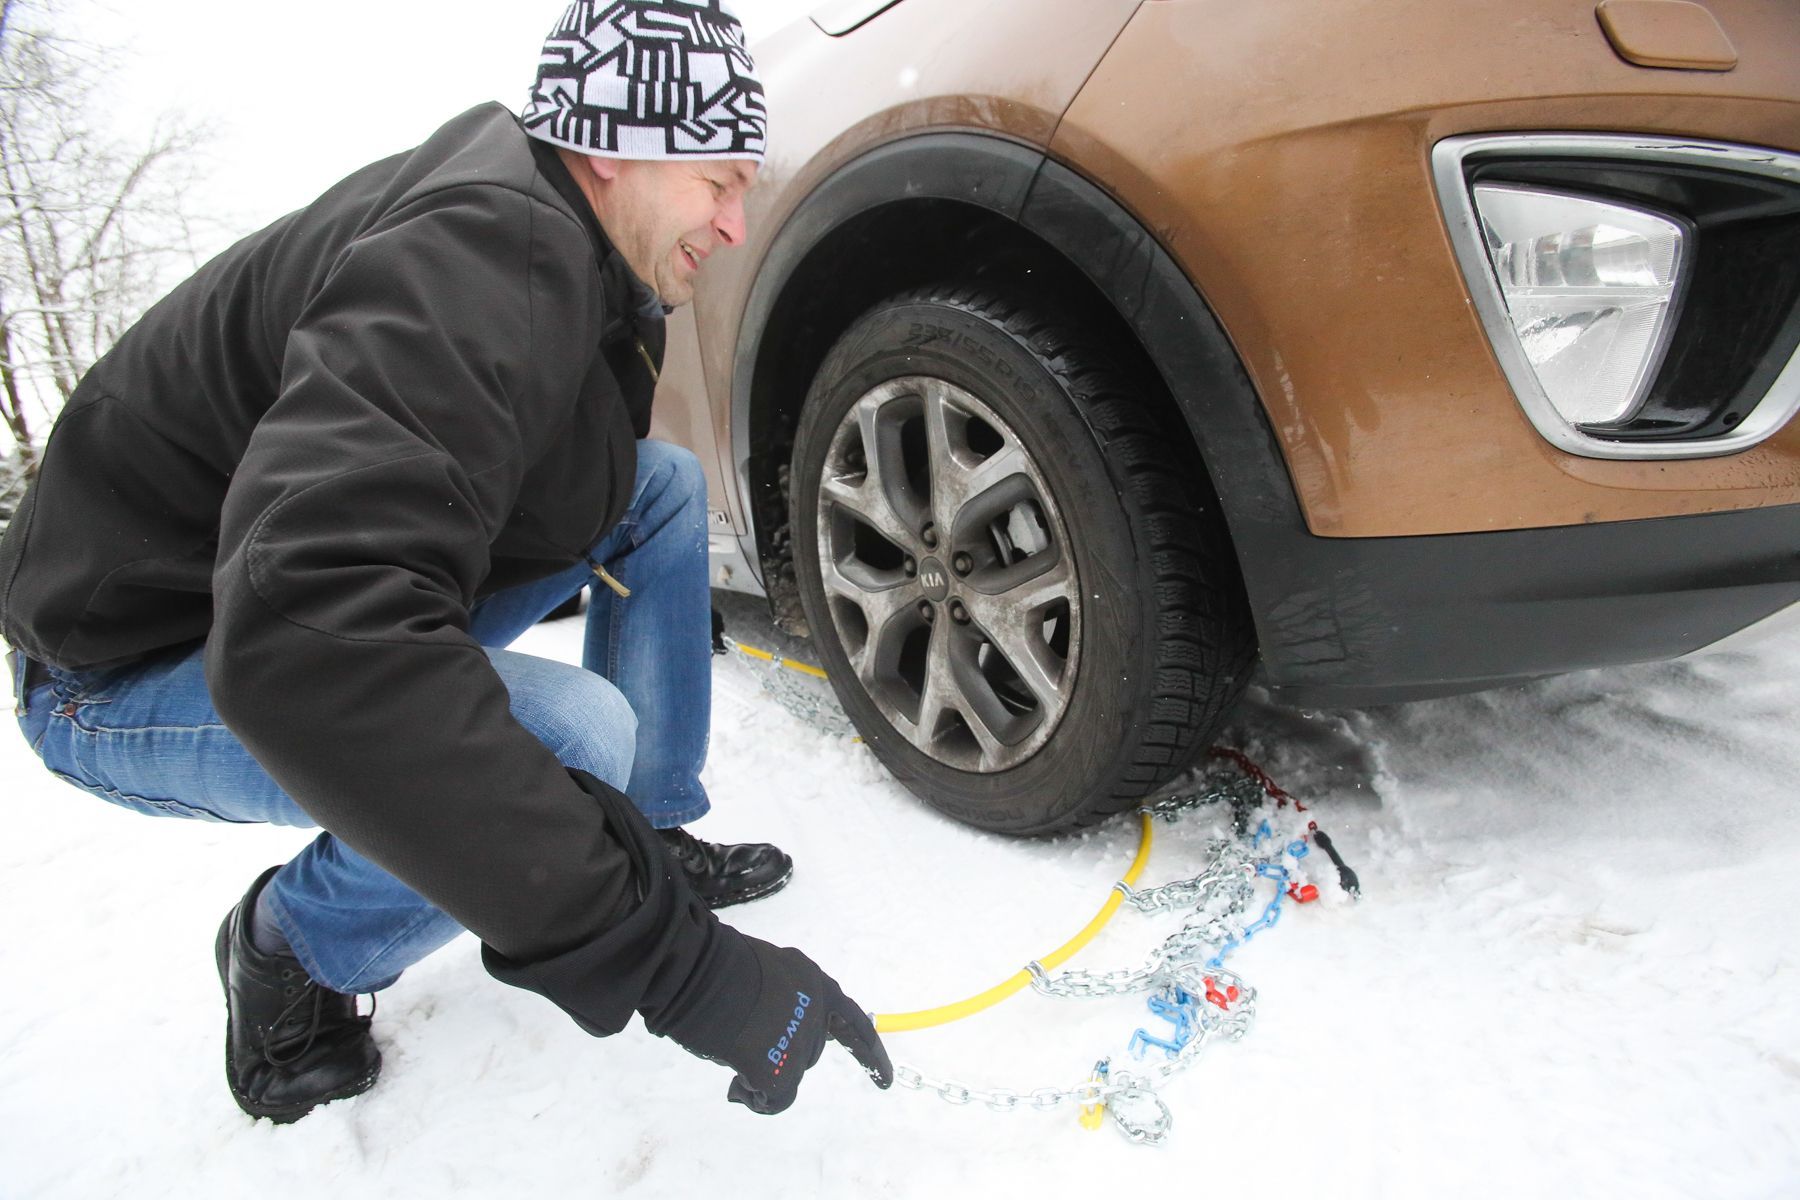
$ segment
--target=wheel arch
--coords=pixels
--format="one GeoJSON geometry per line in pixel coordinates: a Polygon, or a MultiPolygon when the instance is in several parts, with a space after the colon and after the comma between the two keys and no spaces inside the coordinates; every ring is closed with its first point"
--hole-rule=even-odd
{"type": "Polygon", "coordinates": [[[1037,148],[983,134],[935,133],[889,143],[844,166],[815,189],[776,235],[751,290],[741,321],[732,382],[733,461],[754,544],[748,547],[777,620],[796,632],[803,626],[788,552],[784,469],[807,386],[831,344],[865,310],[888,295],[950,277],[1032,289],[1083,321],[1098,323],[1139,360],[1132,365],[1153,374],[1219,498],[1260,631],[1272,597],[1260,583],[1260,548],[1305,532],[1299,504],[1260,399],[1218,321],[1194,285],[1140,222],[1102,190],[1037,148]]]}

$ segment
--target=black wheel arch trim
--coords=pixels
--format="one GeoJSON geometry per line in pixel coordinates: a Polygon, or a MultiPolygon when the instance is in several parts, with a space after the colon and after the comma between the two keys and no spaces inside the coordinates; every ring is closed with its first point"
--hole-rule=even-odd
{"type": "Polygon", "coordinates": [[[1044,161],[1020,217],[1020,223],[1058,250],[1099,288],[1139,340],[1172,396],[1199,451],[1224,513],[1255,620],[1264,674],[1280,668],[1296,638],[1307,645],[1318,640],[1318,628],[1295,629],[1275,617],[1293,610],[1287,601],[1295,588],[1305,586],[1305,576],[1287,568],[1296,545],[1324,541],[1309,535],[1290,475],[1260,399],[1224,329],[1196,286],[1138,220],[1097,186],[1060,163],[1044,161]]]}

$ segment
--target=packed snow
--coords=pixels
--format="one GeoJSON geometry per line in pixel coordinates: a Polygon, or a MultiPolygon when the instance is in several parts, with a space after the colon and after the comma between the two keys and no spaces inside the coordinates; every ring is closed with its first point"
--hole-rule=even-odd
{"type": "MultiPolygon", "coordinates": [[[[846,1053],[832,1046],[787,1115],[764,1119],[723,1101],[728,1073],[634,1027],[612,1040],[590,1040],[544,1000],[491,982],[466,935],[383,992],[375,1025],[386,1068],[375,1090],[280,1128],[237,1110],[222,1081],[223,1005],[209,955],[213,929],[256,871],[302,846],[305,832],[149,819],[118,811],[45,775],[17,736],[0,737],[0,769],[11,832],[0,855],[0,979],[0,1193],[10,1197],[472,1196],[529,1195],[934,1196],[1181,1187],[1359,1197],[1488,1196],[1775,1197],[1800,1190],[1799,910],[1800,633],[1744,651],[1561,678],[1486,694],[1368,711],[1294,712],[1252,694],[1222,741],[1251,752],[1329,833],[1363,882],[1360,902],[1343,895],[1321,854],[1306,860],[1323,893],[1235,952],[1229,963],[1259,990],[1257,1024],[1243,1042],[1217,1045],[1162,1088],[1175,1120],[1168,1144],[1151,1150],[1079,1125],[1074,1111],[999,1113],[869,1084],[846,1053]]],[[[881,1013],[933,1006],[985,989],[1061,943],[1092,915],[1131,860],[1139,835],[1129,818],[1076,838],[1022,841],[981,833],[941,818],[890,779],[863,745],[794,715],[826,694],[738,654],[715,660],[715,722],[707,782],[716,809],[694,828],[712,840],[777,839],[798,867],[786,892],[727,914],[746,932],[808,950],[866,1007],[881,1013]]],[[[1066,1001],[1026,992],[961,1024],[888,1037],[892,1056],[937,1077],[1017,1090],[1078,1085],[1099,1056],[1140,1071],[1125,1049],[1135,1028],[1163,1029],[1138,998],[1066,1001]]],[[[1159,829],[1144,884],[1195,875],[1224,814],[1205,808],[1159,829]]],[[[1126,910],[1069,967],[1134,967],[1179,921],[1126,910]]],[[[736,639],[798,656],[744,600],[725,597],[736,639]]],[[[518,648],[574,661],[581,623],[574,618],[536,628],[518,648]]]]}
{"type": "MultiPolygon", "coordinates": [[[[1800,737],[1800,631],[1755,647],[1673,663],[1580,674],[1486,694],[1368,711],[1294,712],[1252,692],[1221,740],[1253,754],[1332,836],[1363,884],[1359,902],[1344,896],[1318,854],[1305,861],[1321,891],[1230,959],[1258,992],[1256,1026],[1242,1042],[1218,1046],[1162,1089],[1175,1121],[1168,1144],[1151,1150],[1079,1125],[1073,1111],[999,1113],[869,1084],[846,1053],[831,1047],[786,1115],[763,1119],[724,1101],[728,1073],[634,1027],[607,1041],[587,1038],[546,1001],[490,981],[465,936],[384,991],[374,1028],[386,1065],[376,1089],[281,1128],[241,1114],[223,1086],[223,1003],[211,959],[212,933],[254,874],[304,845],[306,832],[149,819],[120,812],[47,776],[19,738],[0,729],[0,914],[0,1197],[192,1199],[607,1195],[756,1197],[1182,1193],[1350,1197],[1770,1197],[1800,1195],[1800,737]]],[[[726,914],[749,933],[806,949],[873,1011],[927,1008],[992,986],[1064,941],[1095,912],[1133,857],[1138,827],[1126,818],[1079,837],[1019,841],[947,821],[893,782],[814,688],[735,654],[715,661],[715,722],[707,783],[717,808],[694,829],[711,840],[776,839],[798,863],[786,892],[726,914]]],[[[490,94],[514,100],[548,17],[457,0],[421,29],[403,6],[320,0],[301,18],[205,0],[75,10],[102,36],[142,51],[142,61],[112,60],[123,122],[146,120],[171,97],[216,123],[209,213],[246,230],[490,94]]],[[[978,1087],[1073,1087],[1102,1055],[1129,1070],[1132,1031],[1160,1028],[1141,1000],[1059,1001],[1027,992],[961,1024],[888,1038],[895,1061],[978,1087]]],[[[1195,875],[1224,816],[1204,809],[1159,829],[1145,884],[1195,875]]],[[[1180,919],[1123,912],[1069,967],[1135,967],[1180,919]]],[[[803,658],[742,600],[726,597],[736,638],[803,658]]],[[[568,620],[537,628],[516,648],[575,661],[581,626],[568,620]]],[[[808,0],[740,0],[753,39],[805,7],[808,0]]]]}

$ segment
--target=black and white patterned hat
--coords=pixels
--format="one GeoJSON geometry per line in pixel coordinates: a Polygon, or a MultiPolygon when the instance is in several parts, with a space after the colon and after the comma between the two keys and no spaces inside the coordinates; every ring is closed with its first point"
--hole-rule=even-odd
{"type": "Polygon", "coordinates": [[[635,159],[699,158],[763,160],[767,125],[763,91],[746,47],[742,26],[721,0],[575,0],[545,42],[533,88],[521,116],[527,134],[590,155],[635,159]]]}

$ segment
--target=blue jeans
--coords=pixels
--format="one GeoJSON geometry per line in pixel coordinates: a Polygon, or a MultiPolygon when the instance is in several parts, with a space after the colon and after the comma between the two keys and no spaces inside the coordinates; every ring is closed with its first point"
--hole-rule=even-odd
{"type": "MultiPolygon", "coordinates": [[[[513,716],[570,766],[583,769],[627,793],[655,827],[666,828],[698,819],[710,807],[698,777],[705,758],[710,717],[711,654],[705,483],[698,460],[685,449],[647,440],[638,444],[638,466],[631,506],[591,553],[633,595],[625,600],[595,579],[587,564],[484,598],[471,611],[471,634],[483,645],[509,692],[513,716]],[[589,582],[593,583],[581,668],[504,650],[509,643],[589,582]]],[[[25,736],[52,774],[117,805],[148,815],[308,827],[316,824],[267,774],[216,716],[204,681],[203,647],[194,645],[117,668],[82,671],[47,668],[48,681],[26,690],[23,670],[13,655],[16,709],[25,736]]],[[[459,925],[395,878],[325,832],[273,876],[271,902],[277,923],[311,977],[346,994],[378,990],[461,931],[459,925]]]]}

